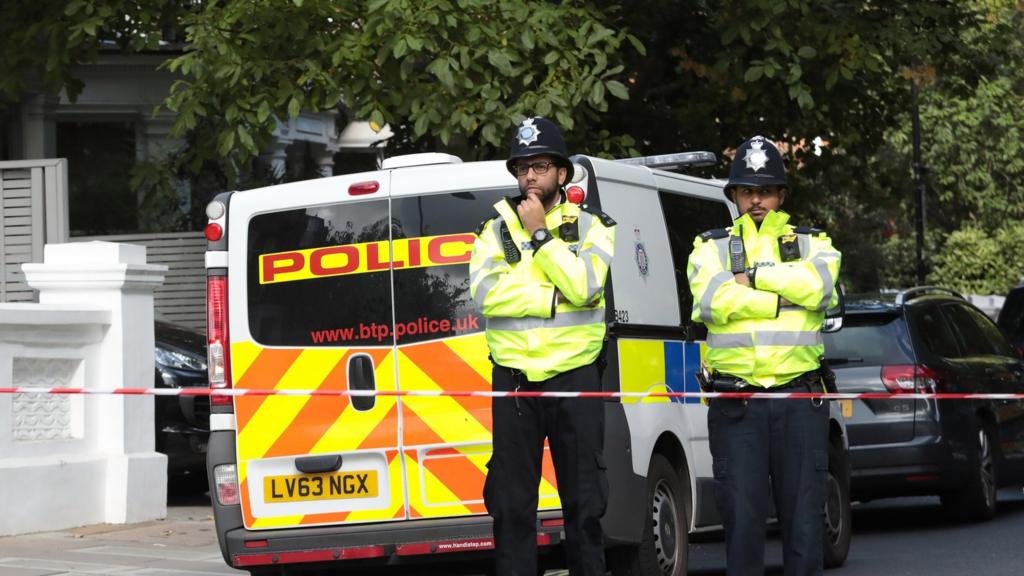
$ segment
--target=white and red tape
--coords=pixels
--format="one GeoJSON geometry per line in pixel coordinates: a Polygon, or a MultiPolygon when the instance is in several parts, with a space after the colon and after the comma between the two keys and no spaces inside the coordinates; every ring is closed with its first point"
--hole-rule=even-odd
{"type": "Polygon", "coordinates": [[[817,398],[831,400],[864,399],[902,399],[1007,400],[1024,399],[1024,393],[936,393],[926,392],[904,393],[824,393],[798,392],[787,393],[767,392],[729,392],[725,393],[685,392],[613,392],[477,391],[405,390],[273,390],[188,388],[80,388],[42,387],[0,387],[0,394],[116,395],[189,396],[379,396],[406,397],[465,397],[469,396],[498,398],[507,397],[576,398],[782,398],[799,399],[817,398]]]}

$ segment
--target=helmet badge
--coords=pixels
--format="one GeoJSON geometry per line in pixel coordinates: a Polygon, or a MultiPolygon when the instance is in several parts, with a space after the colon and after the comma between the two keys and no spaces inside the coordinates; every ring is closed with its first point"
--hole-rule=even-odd
{"type": "Polygon", "coordinates": [[[760,139],[752,139],[750,148],[746,152],[744,159],[748,168],[756,172],[765,167],[768,162],[768,157],[767,152],[763,149],[764,141],[760,139]]]}
{"type": "Polygon", "coordinates": [[[539,128],[534,125],[534,118],[530,118],[523,121],[517,132],[517,136],[519,144],[527,146],[537,141],[540,134],[539,128]]]}

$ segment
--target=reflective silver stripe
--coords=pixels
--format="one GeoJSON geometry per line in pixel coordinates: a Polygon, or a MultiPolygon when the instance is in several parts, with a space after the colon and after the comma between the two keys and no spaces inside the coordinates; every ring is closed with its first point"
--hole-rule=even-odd
{"type": "Polygon", "coordinates": [[[729,237],[721,238],[713,240],[719,251],[720,260],[722,264],[723,269],[729,270],[730,268],[728,247],[729,237]]]}
{"type": "Polygon", "coordinates": [[[498,280],[498,278],[494,276],[489,276],[481,280],[476,290],[474,299],[480,309],[482,310],[484,306],[484,301],[487,295],[494,287],[498,280]]]}
{"type": "Polygon", "coordinates": [[[709,333],[706,341],[709,348],[746,348],[753,347],[753,340],[751,334],[747,333],[725,334],[713,333],[709,333]]]}
{"type": "Polygon", "coordinates": [[[515,331],[526,331],[541,328],[559,328],[604,323],[605,319],[605,308],[600,308],[561,312],[557,312],[554,317],[548,319],[531,317],[516,318],[500,317],[486,318],[486,330],[515,331]]]}
{"type": "Polygon", "coordinates": [[[585,240],[594,220],[594,216],[588,212],[580,211],[578,218],[578,230],[579,242],[582,244],[585,240]]]}
{"type": "Polygon", "coordinates": [[[714,294],[723,283],[733,278],[733,274],[728,271],[723,271],[714,275],[711,279],[701,298],[700,305],[701,309],[700,318],[706,323],[713,323],[711,307],[711,302],[714,294]]]}
{"type": "Polygon", "coordinates": [[[822,251],[815,253],[814,257],[838,258],[842,255],[838,252],[834,251],[822,251]]]}
{"type": "Polygon", "coordinates": [[[754,339],[759,346],[815,346],[823,343],[820,331],[758,331],[754,333],[754,339]]]}
{"type": "Polygon", "coordinates": [[[802,261],[803,260],[807,260],[810,255],[810,236],[807,234],[798,234],[798,242],[802,261]]]}
{"type": "Polygon", "coordinates": [[[585,255],[589,257],[592,254],[597,256],[607,266],[611,266],[612,256],[606,252],[599,246],[593,244],[581,252],[581,256],[585,255]]]}
{"type": "Polygon", "coordinates": [[[475,284],[478,277],[482,274],[490,272],[494,268],[503,261],[495,257],[487,258],[480,267],[471,273],[470,278],[470,284],[471,286],[475,284]]]}
{"type": "Polygon", "coordinates": [[[822,300],[817,307],[817,310],[827,310],[834,288],[834,281],[825,261],[817,257],[811,260],[815,268],[823,283],[823,296],[822,300]]]}
{"type": "Polygon", "coordinates": [[[688,282],[692,284],[694,278],[698,275],[701,268],[700,264],[696,263],[693,263],[693,272],[688,275],[688,282]]]}
{"type": "Polygon", "coordinates": [[[603,287],[597,276],[591,256],[596,256],[604,263],[606,267],[609,267],[611,262],[611,256],[598,246],[592,245],[580,253],[580,257],[582,258],[587,274],[586,301],[590,301],[601,291],[603,287]]]}
{"type": "Polygon", "coordinates": [[[801,306],[791,304],[791,305],[780,306],[780,312],[799,311],[805,311],[805,308],[801,306]]]}

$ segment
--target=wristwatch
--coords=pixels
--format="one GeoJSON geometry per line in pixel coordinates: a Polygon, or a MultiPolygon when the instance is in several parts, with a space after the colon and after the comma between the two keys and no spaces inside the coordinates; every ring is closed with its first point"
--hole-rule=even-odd
{"type": "Polygon", "coordinates": [[[542,246],[553,238],[548,229],[544,228],[540,228],[531,234],[531,243],[535,251],[540,249],[542,246]]]}
{"type": "Polygon", "coordinates": [[[751,267],[744,270],[747,276],[749,281],[750,288],[756,289],[756,281],[755,279],[757,267],[751,267]]]}

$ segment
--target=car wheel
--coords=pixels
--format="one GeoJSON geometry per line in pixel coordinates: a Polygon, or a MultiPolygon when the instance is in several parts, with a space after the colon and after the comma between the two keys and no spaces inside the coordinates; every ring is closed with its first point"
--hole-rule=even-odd
{"type": "Polygon", "coordinates": [[[829,443],[829,462],[826,489],[823,540],[824,551],[823,555],[825,568],[835,568],[844,564],[848,554],[852,535],[852,513],[850,499],[850,484],[848,460],[841,444],[829,443]]]}
{"type": "Polygon", "coordinates": [[[943,494],[941,498],[943,507],[953,518],[963,521],[984,521],[994,517],[996,509],[996,494],[998,486],[994,437],[991,427],[978,421],[972,433],[972,444],[969,448],[967,461],[968,471],[967,484],[958,492],[943,494]]]}
{"type": "Polygon", "coordinates": [[[641,544],[637,546],[615,548],[609,551],[609,563],[613,576],[682,576],[687,574],[689,517],[687,513],[688,481],[683,480],[666,457],[656,453],[652,458],[647,477],[646,515],[641,544]]]}

